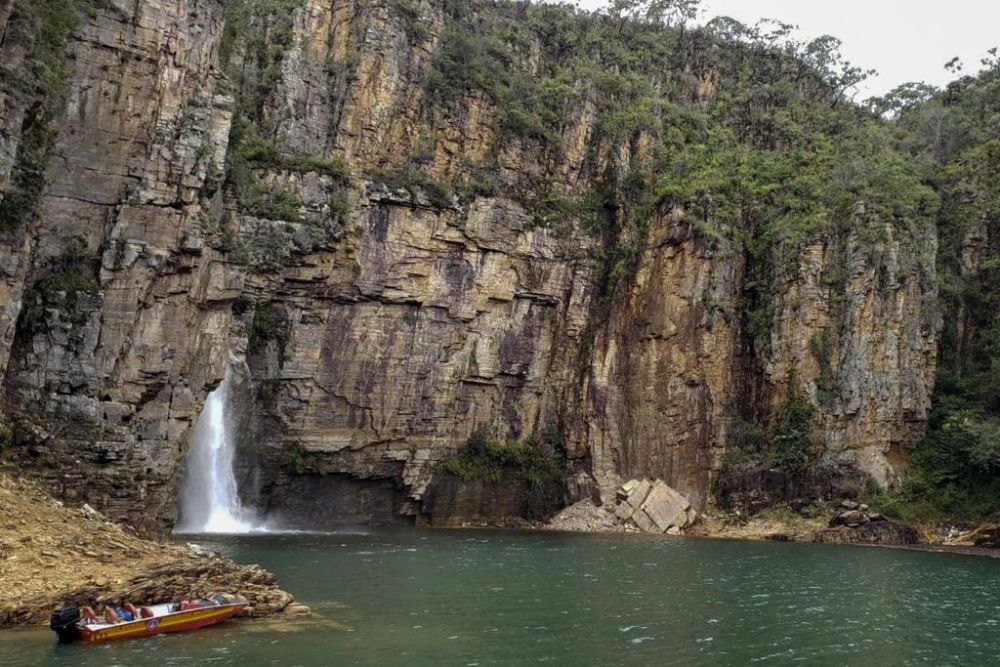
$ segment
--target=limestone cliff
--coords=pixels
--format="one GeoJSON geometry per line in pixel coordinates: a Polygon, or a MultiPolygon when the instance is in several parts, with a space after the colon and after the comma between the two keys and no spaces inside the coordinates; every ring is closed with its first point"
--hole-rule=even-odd
{"type": "MultiPolygon", "coordinates": [[[[440,461],[480,427],[501,438],[521,439],[554,428],[566,455],[567,502],[645,475],[666,480],[701,506],[708,502],[738,420],[769,421],[794,395],[816,409],[815,445],[830,457],[889,484],[905,468],[905,449],[922,435],[934,373],[937,334],[932,231],[905,221],[867,222],[885,231],[874,245],[847,233],[815,232],[790,260],[775,260],[756,290],[772,294],[764,339],[752,339],[744,313],[753,265],[730,233],[715,234],[667,201],[643,210],[606,199],[593,208],[607,223],[600,232],[577,205],[602,187],[621,196],[632,172],[650,161],[660,139],[648,129],[609,133],[607,102],[593,83],[571,81],[557,133],[522,128],[482,89],[455,87],[446,101],[433,93],[436,61],[473,21],[452,3],[284,0],[262,3],[183,0],[79,1],[62,52],[64,75],[55,85],[30,82],[0,89],[0,188],[6,201],[26,195],[23,176],[44,156],[38,205],[4,233],[0,256],[0,358],[6,411],[21,424],[15,455],[59,491],[151,531],[171,525],[190,432],[206,396],[233,363],[240,376],[241,492],[261,512],[316,515],[318,521],[391,520],[431,513],[422,504],[440,461]],[[21,148],[37,129],[48,134],[32,154],[21,148]],[[613,252],[627,245],[637,250],[616,266],[613,252]]],[[[19,0],[0,3],[1,69],[9,75],[47,47],[7,24],[46,21],[19,0]]],[[[694,63],[683,72],[687,104],[708,106],[719,84],[712,63],[694,63]]],[[[530,73],[545,67],[547,37],[510,45],[512,62],[530,73]]]]}

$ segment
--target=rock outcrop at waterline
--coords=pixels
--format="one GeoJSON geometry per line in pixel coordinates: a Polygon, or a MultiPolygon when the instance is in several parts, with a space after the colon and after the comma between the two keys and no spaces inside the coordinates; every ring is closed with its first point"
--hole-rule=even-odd
{"type": "MultiPolygon", "coordinates": [[[[662,205],[629,220],[614,201],[595,207],[606,231],[592,234],[574,206],[605,186],[618,194],[628,175],[651,160],[658,137],[645,126],[614,136],[595,83],[564,93],[575,100],[545,144],[532,132],[511,135],[512,119],[484,91],[457,86],[445,97],[433,94],[435,66],[468,24],[437,1],[282,0],[270,3],[156,0],[63,3],[71,28],[57,44],[42,43],[31,3],[16,0],[6,20],[0,65],[0,189],[6,202],[25,202],[0,242],[0,348],[5,410],[18,427],[10,452],[68,501],[86,502],[149,533],[165,530],[176,516],[176,492],[196,416],[234,358],[246,361],[241,392],[241,487],[246,505],[277,515],[305,504],[330,509],[349,496],[351,518],[420,517],[439,462],[481,426],[500,438],[521,440],[554,428],[565,456],[567,503],[596,493],[609,501],[624,478],[659,477],[703,508],[741,421],[775,422],[794,395],[817,411],[812,446],[885,484],[902,471],[904,450],[923,432],[935,364],[934,274],[932,231],[899,220],[865,245],[852,233],[822,231],[788,257],[750,260],[727,233],[715,234],[678,207],[662,205]],[[741,318],[751,282],[776,295],[755,335],[741,318]],[[39,61],[55,76],[25,79],[39,61]]],[[[719,87],[719,72],[700,60],[688,67],[677,97],[699,109],[710,105],[719,87]]],[[[510,52],[511,67],[542,71],[545,41],[537,34],[510,52]]],[[[484,2],[474,25],[515,9],[484,2]]]]}
{"type": "Polygon", "coordinates": [[[885,516],[870,512],[867,505],[848,500],[841,503],[841,507],[830,520],[828,528],[818,531],[813,537],[813,541],[821,543],[896,545],[910,545],[919,543],[918,533],[914,528],[889,521],[885,516]]]}
{"type": "Polygon", "coordinates": [[[38,485],[0,473],[0,582],[0,627],[46,623],[54,606],[133,603],[149,604],[186,599],[210,598],[221,594],[238,595],[251,603],[241,615],[257,617],[279,613],[294,604],[292,596],[278,587],[274,575],[255,565],[241,565],[200,548],[147,541],[109,521],[88,506],[76,507],[54,500],[39,489],[38,485]]]}

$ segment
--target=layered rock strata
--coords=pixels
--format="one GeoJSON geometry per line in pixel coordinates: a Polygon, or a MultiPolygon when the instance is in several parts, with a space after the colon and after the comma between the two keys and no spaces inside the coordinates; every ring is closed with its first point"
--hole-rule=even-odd
{"type": "MultiPolygon", "coordinates": [[[[568,503],[597,493],[610,500],[623,478],[659,477],[701,509],[708,503],[737,417],[745,418],[749,385],[763,420],[785,408],[789,385],[818,411],[817,445],[840,463],[890,484],[904,467],[905,450],[923,432],[935,364],[934,267],[911,260],[934,246],[933,233],[890,226],[875,254],[850,237],[815,239],[766,288],[774,294],[767,357],[748,351],[741,315],[748,263],[731,242],[710,237],[676,210],[653,211],[627,277],[609,288],[601,251],[608,241],[586,234],[573,216],[547,228],[537,226],[522,194],[532,181],[548,181],[579,199],[607,172],[623,173],[648,150],[649,136],[602,140],[594,101],[586,96],[566,120],[557,151],[505,135],[493,100],[474,92],[446,106],[426,96],[425,80],[449,18],[438,2],[419,2],[405,15],[393,3],[314,0],[282,3],[283,11],[247,18],[212,0],[111,0],[81,14],[66,47],[65,103],[50,123],[54,135],[39,212],[0,246],[0,346],[5,410],[23,423],[18,456],[64,497],[80,499],[150,532],[169,528],[176,514],[176,491],[196,416],[231,362],[243,370],[240,475],[245,501],[262,513],[295,513],[310,503],[325,507],[324,521],[420,516],[439,461],[481,426],[501,438],[522,439],[555,428],[567,457],[568,503]],[[397,184],[388,172],[411,172],[416,159],[429,182],[397,184]],[[487,165],[501,184],[485,194],[471,186],[487,165]],[[275,38],[263,56],[250,41],[254,33],[275,38]],[[337,504],[366,491],[371,501],[337,504]],[[434,197],[434,182],[455,187],[434,197]]],[[[10,197],[19,139],[29,128],[33,102],[47,93],[3,90],[0,141],[0,191],[10,197]]],[[[2,68],[14,68],[31,48],[6,40],[2,68]]]]}

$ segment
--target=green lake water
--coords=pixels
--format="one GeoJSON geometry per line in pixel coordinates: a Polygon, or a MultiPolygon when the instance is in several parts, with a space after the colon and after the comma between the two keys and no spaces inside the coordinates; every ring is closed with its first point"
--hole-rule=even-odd
{"type": "Polygon", "coordinates": [[[399,529],[325,535],[275,535],[197,540],[242,562],[257,562],[276,573],[283,586],[319,613],[311,622],[233,622],[196,632],[94,646],[58,646],[48,629],[0,631],[0,665],[448,665],[541,664],[564,665],[730,665],[803,663],[813,665],[1000,665],[1000,560],[884,549],[800,544],[749,543],[691,539],[479,531],[437,531],[399,529]]]}

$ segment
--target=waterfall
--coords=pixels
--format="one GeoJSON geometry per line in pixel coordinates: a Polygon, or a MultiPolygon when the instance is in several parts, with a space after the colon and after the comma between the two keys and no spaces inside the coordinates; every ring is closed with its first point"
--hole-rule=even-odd
{"type": "Polygon", "coordinates": [[[180,493],[180,518],[175,531],[181,533],[203,533],[228,534],[249,532],[252,528],[241,508],[233,466],[235,450],[228,414],[230,375],[227,371],[224,382],[208,396],[204,409],[196,424],[192,446],[188,456],[186,470],[180,493]]]}

